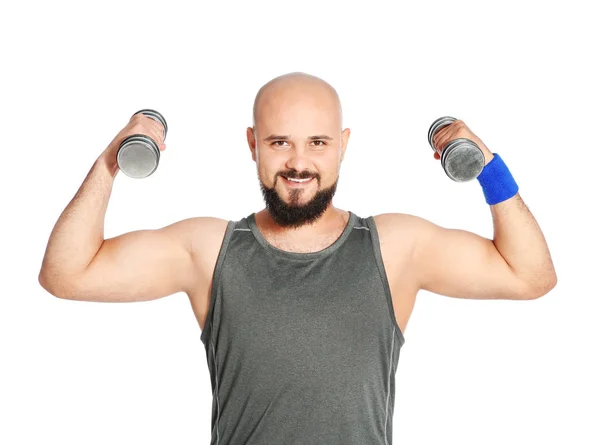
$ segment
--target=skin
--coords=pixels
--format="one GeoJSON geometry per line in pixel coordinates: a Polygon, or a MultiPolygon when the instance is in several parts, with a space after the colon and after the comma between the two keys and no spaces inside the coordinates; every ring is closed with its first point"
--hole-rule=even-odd
{"type": "MultiPolygon", "coordinates": [[[[38,278],[41,285],[50,293],[60,298],[88,301],[126,302],[151,300],[182,292],[188,295],[201,329],[208,311],[212,275],[228,221],[214,216],[189,218],[158,229],[133,231],[110,238],[104,238],[104,219],[117,170],[116,155],[120,143],[131,134],[147,134],[156,140],[162,151],[166,149],[161,124],[143,115],[135,115],[96,160],[78,191],[61,214],[51,233],[38,278]]],[[[335,241],[347,225],[349,213],[334,207],[332,203],[350,134],[349,128],[342,130],[342,111],[338,95],[330,85],[319,78],[302,73],[292,73],[273,79],[260,89],[255,100],[253,125],[245,131],[266,207],[255,214],[257,225],[269,242],[285,250],[301,252],[321,250],[335,241]],[[293,188],[285,183],[284,176],[299,178],[314,177],[312,182],[300,188],[293,188]],[[266,141],[271,134],[288,136],[266,141]],[[325,145],[308,138],[318,135],[325,145]]],[[[557,278],[544,234],[518,193],[503,202],[490,206],[494,230],[493,240],[464,230],[445,228],[417,216],[401,213],[386,213],[374,216],[398,325],[404,332],[419,289],[455,298],[528,300],[542,297],[556,285],[557,278]]],[[[437,132],[433,141],[437,151],[433,156],[436,161],[448,141],[460,137],[471,139],[483,150],[486,165],[494,155],[463,121],[458,120],[437,132]]]]}
{"type": "Polygon", "coordinates": [[[253,110],[254,126],[247,128],[246,134],[252,157],[256,164],[259,183],[267,208],[255,213],[256,221],[263,231],[293,244],[302,244],[323,237],[344,226],[348,219],[349,213],[336,208],[332,204],[339,177],[340,169],[350,134],[350,129],[341,130],[342,122],[342,110],[337,92],[326,82],[316,77],[302,73],[291,73],[276,78],[264,85],[257,94],[253,110]],[[314,178],[308,185],[295,188],[289,186],[283,178],[314,178]],[[266,140],[271,135],[280,135],[288,137],[266,140]],[[311,141],[310,136],[325,136],[311,141]]]}

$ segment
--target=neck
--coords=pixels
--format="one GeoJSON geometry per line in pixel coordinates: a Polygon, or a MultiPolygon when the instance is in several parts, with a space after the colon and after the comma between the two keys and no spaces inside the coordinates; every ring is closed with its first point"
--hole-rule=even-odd
{"type": "Polygon", "coordinates": [[[263,233],[267,233],[275,237],[292,241],[298,241],[314,239],[315,237],[328,236],[336,232],[343,231],[348,222],[349,216],[349,212],[330,206],[328,208],[319,219],[309,224],[306,224],[300,227],[294,228],[283,227],[277,224],[271,216],[266,208],[260,211],[255,213],[255,220],[257,225],[263,233]]]}

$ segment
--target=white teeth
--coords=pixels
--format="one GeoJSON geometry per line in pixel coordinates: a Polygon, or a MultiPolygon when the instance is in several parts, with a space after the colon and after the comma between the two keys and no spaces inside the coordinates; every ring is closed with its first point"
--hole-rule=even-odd
{"type": "Polygon", "coordinates": [[[306,182],[313,178],[311,178],[300,180],[298,179],[286,178],[287,180],[295,182],[306,182]]]}

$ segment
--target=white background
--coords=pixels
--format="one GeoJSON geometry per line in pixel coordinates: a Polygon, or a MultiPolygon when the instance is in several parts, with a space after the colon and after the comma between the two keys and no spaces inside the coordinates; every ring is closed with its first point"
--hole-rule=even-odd
{"type": "Polygon", "coordinates": [[[446,177],[425,138],[431,121],[444,114],[460,118],[507,163],[548,242],[558,275],[558,285],[547,295],[535,301],[460,300],[421,291],[406,331],[397,374],[396,404],[393,421],[395,444],[599,444],[598,313],[598,170],[599,72],[597,61],[600,33],[591,2],[477,2],[473,1],[365,2],[159,2],[146,0],[110,2],[19,2],[0,10],[2,172],[0,354],[0,442],[4,444],[209,444],[212,388],[198,325],[185,294],[134,304],[104,304],[56,299],[38,284],[37,276],[51,228],[78,188],[96,158],[139,108],[155,108],[167,118],[169,130],[158,170],[150,178],[135,180],[118,173],[106,217],[106,238],[132,230],[161,227],[186,217],[211,215],[234,221],[264,207],[245,133],[257,89],[273,77],[296,70],[314,74],[331,83],[341,95],[345,126],[352,129],[334,205],[364,217],[387,212],[412,213],[442,225],[493,237],[491,213],[477,182],[455,183],[446,177]]]}

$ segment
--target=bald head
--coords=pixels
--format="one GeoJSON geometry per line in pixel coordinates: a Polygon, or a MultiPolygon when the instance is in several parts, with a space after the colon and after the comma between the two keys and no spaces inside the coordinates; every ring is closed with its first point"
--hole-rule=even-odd
{"type": "Polygon", "coordinates": [[[315,76],[300,72],[292,72],[272,79],[260,88],[255,99],[253,109],[253,124],[254,128],[270,119],[273,113],[279,113],[284,107],[301,102],[308,108],[318,109],[319,111],[328,113],[330,117],[339,122],[338,129],[342,127],[342,111],[339,97],[335,89],[327,82],[315,76]]]}

